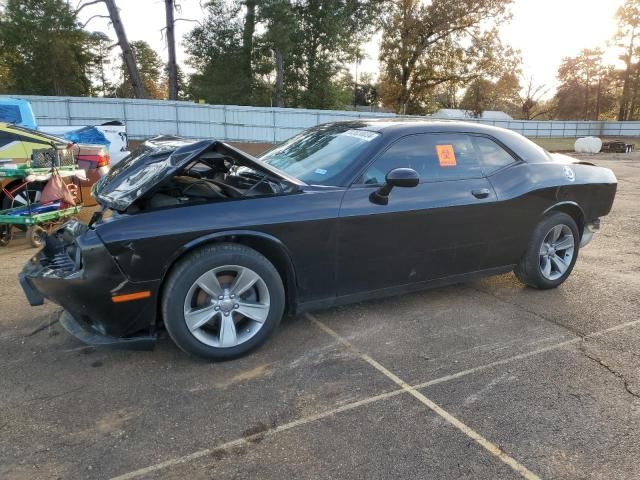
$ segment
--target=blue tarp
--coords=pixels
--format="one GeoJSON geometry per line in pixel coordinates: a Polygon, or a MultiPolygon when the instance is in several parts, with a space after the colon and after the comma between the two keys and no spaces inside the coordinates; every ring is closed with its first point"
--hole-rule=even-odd
{"type": "Polygon", "coordinates": [[[7,214],[13,216],[23,216],[39,214],[59,210],[61,205],[61,201],[55,201],[44,204],[35,203],[30,206],[32,207],[26,206],[18,208],[7,214]]]}
{"type": "Polygon", "coordinates": [[[68,132],[63,135],[63,138],[74,143],[78,143],[100,145],[105,145],[108,149],[110,142],[101,131],[94,127],[85,127],[80,129],[68,132]]]}

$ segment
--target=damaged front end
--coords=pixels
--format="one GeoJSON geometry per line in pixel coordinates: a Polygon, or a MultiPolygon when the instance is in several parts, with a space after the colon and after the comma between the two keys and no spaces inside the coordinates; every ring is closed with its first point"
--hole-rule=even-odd
{"type": "Polygon", "coordinates": [[[46,239],[45,247],[26,264],[19,276],[20,283],[30,304],[41,305],[45,298],[65,308],[60,320],[67,331],[85,343],[109,347],[122,347],[142,349],[153,348],[156,340],[155,323],[149,320],[155,318],[155,301],[158,282],[129,282],[94,230],[81,222],[73,221],[64,225],[46,239]],[[135,301],[122,302],[118,299],[133,297],[135,301]],[[146,292],[141,297],[138,292],[146,292]]]}
{"type": "Polygon", "coordinates": [[[148,140],[141,145],[139,149],[117,165],[94,186],[93,193],[99,204],[116,212],[132,214],[164,208],[197,203],[206,203],[294,193],[305,183],[226,144],[215,140],[193,141],[177,137],[163,136],[148,140]]]}
{"type": "Polygon", "coordinates": [[[25,265],[19,281],[31,305],[41,305],[45,298],[65,308],[60,322],[72,334],[88,344],[146,348],[156,343],[157,309],[161,278],[141,281],[131,274],[131,263],[122,252],[128,252],[140,262],[153,262],[152,257],[140,258],[133,242],[104,242],[100,232],[117,230],[118,222],[128,223],[135,218],[156,211],[189,206],[297,193],[304,183],[225,144],[214,140],[194,141],[165,136],[148,140],[135,152],[119,163],[94,186],[93,194],[103,209],[94,215],[89,225],[78,222],[69,222],[46,238],[45,247],[25,265]]]}

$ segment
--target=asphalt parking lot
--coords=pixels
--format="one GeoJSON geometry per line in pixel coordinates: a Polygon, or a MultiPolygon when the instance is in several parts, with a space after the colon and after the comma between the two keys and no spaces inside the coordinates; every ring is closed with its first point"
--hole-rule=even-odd
{"type": "Polygon", "coordinates": [[[602,232],[581,253],[571,278],[556,291],[536,291],[522,287],[511,274],[390,299],[323,311],[285,321],[274,339],[248,357],[228,363],[211,364],[189,358],[164,337],[154,352],[109,351],[86,347],[68,335],[56,321],[59,311],[53,304],[31,309],[20,290],[15,276],[33,251],[21,238],[0,252],[0,479],[106,478],[213,479],[351,478],[356,479],[421,478],[565,478],[618,479],[640,478],[640,163],[640,154],[595,156],[589,159],[614,170],[620,182],[613,213],[602,221],[602,232]]]}

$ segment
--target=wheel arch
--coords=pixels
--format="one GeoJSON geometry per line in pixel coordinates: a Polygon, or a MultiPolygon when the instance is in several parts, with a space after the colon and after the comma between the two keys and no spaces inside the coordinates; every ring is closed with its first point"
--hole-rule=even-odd
{"type": "Polygon", "coordinates": [[[545,216],[556,211],[565,213],[572,217],[577,224],[581,239],[584,231],[585,219],[584,212],[580,206],[576,202],[570,201],[565,201],[554,204],[550,207],[544,211],[543,215],[545,216]]]}
{"type": "MultiPolygon", "coordinates": [[[[274,266],[282,279],[285,291],[285,313],[295,313],[297,304],[297,285],[296,274],[291,255],[286,245],[274,236],[261,232],[246,230],[233,230],[219,232],[194,239],[178,249],[165,266],[158,291],[162,293],[166,281],[170,273],[179,261],[191,252],[201,247],[219,243],[232,243],[244,245],[257,251],[268,259],[274,266]]],[[[161,302],[161,295],[158,295],[158,302],[161,302]]]]}

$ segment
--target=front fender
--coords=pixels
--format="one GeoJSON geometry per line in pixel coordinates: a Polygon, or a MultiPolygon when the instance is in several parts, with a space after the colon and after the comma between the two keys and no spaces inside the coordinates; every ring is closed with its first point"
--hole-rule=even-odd
{"type": "Polygon", "coordinates": [[[172,267],[184,256],[202,246],[218,242],[226,242],[239,243],[254,249],[263,255],[276,267],[283,281],[287,295],[287,304],[292,312],[297,304],[297,277],[290,250],[282,241],[270,234],[259,231],[239,229],[222,231],[201,236],[188,242],[181,247],[168,259],[163,268],[162,283],[164,283],[172,267]]]}

